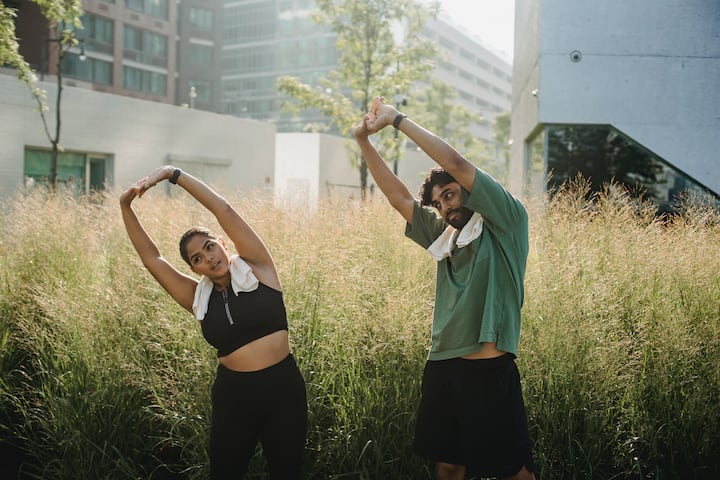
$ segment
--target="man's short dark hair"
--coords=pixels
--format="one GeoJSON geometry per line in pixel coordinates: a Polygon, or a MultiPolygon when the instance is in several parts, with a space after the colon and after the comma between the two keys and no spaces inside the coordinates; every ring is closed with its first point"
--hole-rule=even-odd
{"type": "Polygon", "coordinates": [[[432,190],[436,185],[441,186],[447,185],[454,182],[457,182],[455,178],[441,167],[437,167],[432,169],[426,177],[423,184],[422,184],[418,193],[421,201],[421,205],[428,206],[432,204],[432,190]]]}

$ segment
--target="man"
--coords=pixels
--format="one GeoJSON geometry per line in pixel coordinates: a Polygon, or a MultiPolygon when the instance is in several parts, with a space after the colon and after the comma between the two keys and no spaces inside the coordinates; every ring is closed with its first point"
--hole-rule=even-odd
{"type": "Polygon", "coordinates": [[[527,480],[534,479],[534,467],[519,374],[515,362],[518,348],[526,262],[528,251],[528,217],[524,206],[490,176],[473,165],[447,143],[376,97],[370,110],[355,129],[355,136],[367,165],[377,184],[392,205],[407,222],[406,236],[425,248],[438,261],[431,347],[423,375],[422,398],[417,420],[414,448],[417,454],[435,462],[438,480],[490,477],[527,480]],[[427,178],[420,191],[421,202],[417,201],[404,184],[390,169],[369,140],[368,136],[391,124],[404,133],[439,165],[427,178]],[[438,210],[439,218],[428,206],[438,210]]]}

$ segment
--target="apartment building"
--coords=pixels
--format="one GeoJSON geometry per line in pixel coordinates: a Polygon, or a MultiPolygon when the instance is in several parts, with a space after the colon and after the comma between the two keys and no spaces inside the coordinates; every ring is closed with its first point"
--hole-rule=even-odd
{"type": "MultiPolygon", "coordinates": [[[[65,54],[62,67],[66,85],[80,87],[152,101],[182,105],[217,112],[220,104],[219,85],[222,6],[221,0],[104,0],[83,0],[83,28],[75,33],[79,43],[65,54]]],[[[17,29],[22,54],[43,79],[57,74],[58,44],[55,40],[59,31],[48,25],[34,2],[19,2],[17,29]]]]}

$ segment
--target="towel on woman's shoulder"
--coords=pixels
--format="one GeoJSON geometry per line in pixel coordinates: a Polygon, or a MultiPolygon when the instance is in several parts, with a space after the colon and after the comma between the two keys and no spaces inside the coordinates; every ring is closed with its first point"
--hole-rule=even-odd
{"type": "Polygon", "coordinates": [[[465,226],[459,232],[454,226],[448,226],[443,232],[427,249],[431,255],[436,261],[440,261],[445,258],[450,257],[455,246],[462,248],[466,246],[479,237],[483,229],[483,221],[482,217],[479,213],[475,212],[465,226]]]}
{"type": "MultiPolygon", "coordinates": [[[[258,288],[259,281],[254,275],[250,266],[241,258],[236,253],[230,257],[229,269],[231,276],[231,286],[236,296],[239,292],[246,292],[253,291],[258,288]]],[[[202,276],[197,285],[192,308],[195,315],[198,320],[203,320],[206,313],[210,296],[214,288],[214,284],[209,278],[202,276]]]]}

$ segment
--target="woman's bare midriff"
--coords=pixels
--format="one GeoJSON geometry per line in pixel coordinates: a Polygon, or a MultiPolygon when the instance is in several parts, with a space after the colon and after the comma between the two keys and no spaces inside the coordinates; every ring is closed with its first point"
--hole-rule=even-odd
{"type": "Polygon", "coordinates": [[[482,350],[461,357],[467,359],[487,359],[496,358],[501,356],[505,354],[506,352],[497,349],[496,343],[484,342],[482,350]]]}
{"type": "Polygon", "coordinates": [[[288,330],[280,330],[249,343],[222,357],[218,357],[219,362],[225,367],[231,370],[245,372],[258,371],[276,364],[286,358],[290,352],[288,330]]]}

